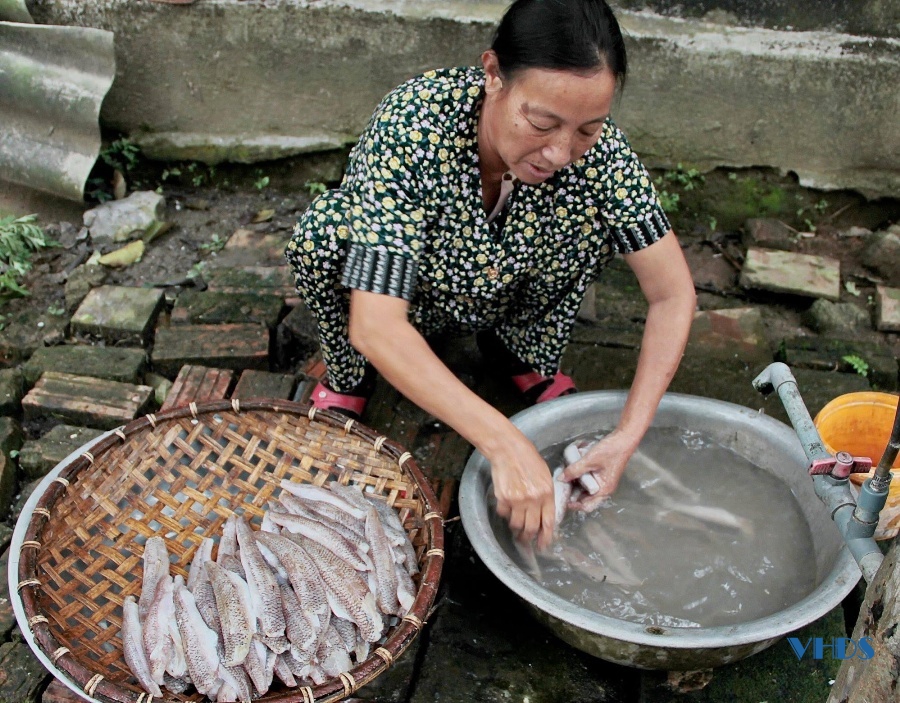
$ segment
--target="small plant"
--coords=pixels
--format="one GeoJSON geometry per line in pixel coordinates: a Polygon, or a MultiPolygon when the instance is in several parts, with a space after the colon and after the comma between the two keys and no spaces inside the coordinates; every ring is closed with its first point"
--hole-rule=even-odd
{"type": "Polygon", "coordinates": [[[33,253],[42,249],[56,246],[56,242],[47,237],[42,228],[36,223],[37,215],[28,215],[18,218],[10,216],[0,218],[0,296],[5,298],[27,296],[28,292],[21,284],[20,280],[31,268],[31,257],[33,253]]]}
{"type": "Polygon", "coordinates": [[[700,187],[705,181],[704,176],[696,168],[685,169],[680,162],[675,170],[667,172],[664,177],[666,181],[678,186],[686,191],[690,191],[700,187]]]}
{"type": "Polygon", "coordinates": [[[870,369],[869,364],[860,356],[853,354],[842,356],[842,360],[848,364],[853,370],[861,376],[867,377],[870,369]]]}
{"type": "Polygon", "coordinates": [[[327,187],[324,183],[317,181],[308,181],[303,185],[307,190],[310,196],[316,196],[324,193],[327,191],[327,187]]]}
{"type": "Polygon", "coordinates": [[[162,171],[161,178],[163,182],[167,181],[170,177],[180,177],[182,174],[181,170],[177,167],[172,167],[171,169],[167,168],[162,171]]]}
{"type": "Polygon", "coordinates": [[[715,232],[717,228],[717,220],[715,217],[711,216],[709,218],[709,227],[710,231],[715,232]]]}
{"type": "Polygon", "coordinates": [[[661,188],[657,193],[659,201],[661,205],[666,213],[673,213],[678,212],[680,197],[677,193],[673,193],[661,188]]]}
{"type": "Polygon", "coordinates": [[[213,253],[220,251],[225,247],[226,239],[220,238],[218,234],[213,234],[210,242],[201,244],[200,243],[199,248],[205,251],[213,253]]]}
{"type": "Polygon", "coordinates": [[[121,138],[114,141],[100,152],[100,157],[102,161],[112,168],[120,171],[121,173],[126,174],[137,166],[140,160],[140,148],[131,142],[126,138],[121,138]]]}
{"type": "Polygon", "coordinates": [[[254,187],[261,191],[268,186],[270,182],[270,177],[263,175],[258,178],[254,183],[254,187]]]}
{"type": "Polygon", "coordinates": [[[51,304],[47,309],[47,313],[53,316],[60,316],[64,315],[66,311],[64,307],[55,304],[51,304]]]}

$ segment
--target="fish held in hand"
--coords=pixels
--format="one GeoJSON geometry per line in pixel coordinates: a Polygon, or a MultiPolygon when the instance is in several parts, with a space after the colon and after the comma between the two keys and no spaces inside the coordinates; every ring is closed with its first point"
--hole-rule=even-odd
{"type": "MultiPolygon", "coordinates": [[[[572,465],[581,459],[596,443],[595,441],[585,440],[577,440],[568,445],[565,449],[563,455],[567,465],[572,465]]],[[[600,484],[590,471],[581,475],[577,480],[582,489],[590,495],[596,495],[600,490],[600,484]]]]}

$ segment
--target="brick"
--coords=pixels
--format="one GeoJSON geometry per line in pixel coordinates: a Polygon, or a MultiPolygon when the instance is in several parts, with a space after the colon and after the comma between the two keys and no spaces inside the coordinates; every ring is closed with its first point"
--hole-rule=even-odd
{"type": "Polygon", "coordinates": [[[282,265],[284,261],[284,252],[290,236],[283,233],[264,233],[241,228],[237,230],[229,237],[223,250],[217,258],[217,263],[228,259],[233,255],[235,259],[248,258],[250,262],[277,265],[282,265]]]}
{"type": "Polygon", "coordinates": [[[883,286],[876,286],[876,326],[879,331],[892,332],[900,332],[900,289],[883,286]]]}
{"type": "Polygon", "coordinates": [[[269,331],[261,325],[243,324],[225,325],[186,325],[158,329],[151,359],[155,371],[168,377],[174,377],[185,364],[240,370],[246,368],[268,370],[269,331]]]}
{"type": "Polygon", "coordinates": [[[185,365],[180,371],[161,408],[162,411],[189,405],[192,402],[202,402],[222,399],[226,398],[234,376],[233,371],[224,369],[212,368],[194,365],[185,365]]]}
{"type": "MultiPolygon", "coordinates": [[[[8,579],[4,577],[0,586],[0,637],[5,640],[9,638],[11,632],[16,625],[16,621],[12,606],[11,600],[9,596],[8,579]]],[[[8,572],[9,558],[10,551],[7,546],[0,557],[0,568],[5,576],[8,572]]]]}
{"type": "Polygon", "coordinates": [[[319,348],[317,324],[315,318],[303,302],[298,302],[277,326],[275,337],[274,352],[277,364],[281,368],[295,368],[297,364],[302,363],[310,358],[319,348]]]}
{"type": "Polygon", "coordinates": [[[21,409],[21,400],[25,393],[25,381],[23,373],[19,368],[0,370],[0,415],[11,415],[18,414],[21,409]]]}
{"type": "Polygon", "coordinates": [[[107,430],[115,428],[135,418],[146,409],[153,394],[153,389],[149,387],[55,372],[46,372],[22,401],[25,418],[53,417],[73,424],[107,430]]]}
{"type": "Polygon", "coordinates": [[[284,307],[284,299],[278,296],[254,293],[228,293],[187,290],[178,295],[170,317],[172,324],[209,324],[254,323],[260,324],[270,329],[274,329],[284,307]]]}
{"type": "Polygon", "coordinates": [[[0,519],[4,519],[8,514],[13,502],[17,481],[17,464],[10,454],[14,451],[18,451],[22,448],[25,438],[21,427],[17,421],[8,417],[1,417],[0,422],[0,519]]]}
{"type": "Polygon", "coordinates": [[[772,352],[766,339],[761,312],[758,308],[747,307],[696,312],[692,324],[686,354],[699,353],[720,358],[724,355],[730,358],[736,357],[749,364],[766,363],[772,361],[772,352]]]}
{"type": "Polygon", "coordinates": [[[252,398],[264,398],[287,399],[291,397],[295,382],[294,375],[273,373],[262,371],[247,370],[242,373],[237,385],[232,393],[232,397],[245,399],[252,398]]]}
{"type": "Polygon", "coordinates": [[[292,276],[288,266],[243,266],[231,268],[214,268],[204,272],[204,277],[210,291],[233,293],[264,293],[278,296],[283,299],[295,297],[297,295],[292,276]]]}
{"type": "Polygon", "coordinates": [[[834,258],[779,251],[750,248],[747,252],[740,278],[740,285],[745,288],[769,291],[837,301],[840,297],[840,261],[834,258]]]}
{"type": "Polygon", "coordinates": [[[63,345],[38,349],[23,367],[25,381],[29,387],[35,384],[44,372],[51,371],[70,373],[75,369],[81,375],[133,384],[138,382],[146,362],[146,352],[141,349],[122,347],[110,347],[83,345],[63,345]]]}
{"type": "Polygon", "coordinates": [[[39,348],[63,343],[68,329],[69,321],[67,317],[51,315],[45,311],[26,308],[17,312],[15,317],[0,333],[0,366],[11,366],[25,361],[39,348]]]}
{"type": "Polygon", "coordinates": [[[103,434],[103,430],[62,424],[55,426],[37,440],[28,440],[22,445],[18,458],[19,466],[23,480],[30,481],[45,475],[73,452],[88,442],[103,434]]]}
{"type": "Polygon", "coordinates": [[[44,667],[32,653],[28,645],[20,641],[12,641],[0,645],[0,669],[5,675],[0,680],[0,701],[20,703],[35,703],[40,700],[41,692],[47,679],[50,675],[44,667]]]}
{"type": "Polygon", "coordinates": [[[84,699],[75,693],[59,680],[54,677],[42,695],[41,703],[83,703],[84,699]]]}
{"type": "Polygon", "coordinates": [[[770,218],[753,218],[746,221],[744,227],[744,234],[742,238],[742,242],[745,248],[760,248],[790,251],[796,248],[796,232],[779,220],[770,218]]]}
{"type": "Polygon", "coordinates": [[[120,342],[142,346],[147,345],[157,317],[164,306],[164,292],[150,288],[137,288],[107,285],[92,289],[79,306],[72,319],[71,324],[73,334],[83,334],[99,337],[112,344],[120,342]]]}

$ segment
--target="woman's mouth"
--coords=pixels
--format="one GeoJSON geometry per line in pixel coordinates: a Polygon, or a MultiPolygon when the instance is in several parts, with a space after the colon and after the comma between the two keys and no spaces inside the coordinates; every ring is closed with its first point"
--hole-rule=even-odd
{"type": "Polygon", "coordinates": [[[542,180],[548,178],[553,175],[554,171],[540,168],[529,162],[525,162],[528,168],[534,176],[542,180]]]}

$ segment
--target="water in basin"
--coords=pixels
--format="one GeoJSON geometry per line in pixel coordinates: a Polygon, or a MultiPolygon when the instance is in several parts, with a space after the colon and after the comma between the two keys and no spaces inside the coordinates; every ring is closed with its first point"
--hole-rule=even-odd
{"type": "MultiPolygon", "coordinates": [[[[539,574],[532,573],[543,587],[589,610],[647,626],[695,628],[743,623],[779,612],[803,599],[816,588],[813,539],[800,507],[786,483],[699,432],[668,427],[650,429],[628,467],[619,488],[609,502],[591,514],[569,511],[559,530],[556,541],[546,553],[537,555],[539,574]]],[[[492,514],[493,529],[507,554],[527,571],[534,571],[515,547],[503,520],[492,514]]],[[[563,465],[563,448],[575,438],[596,439],[602,435],[595,433],[572,438],[541,452],[551,468],[563,465]]]]}

